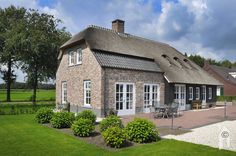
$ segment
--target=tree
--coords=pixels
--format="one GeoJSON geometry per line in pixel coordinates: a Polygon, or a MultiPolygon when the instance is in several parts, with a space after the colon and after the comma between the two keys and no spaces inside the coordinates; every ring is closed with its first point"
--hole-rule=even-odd
{"type": "Polygon", "coordinates": [[[22,8],[17,8],[13,6],[10,6],[10,7],[3,9],[0,8],[0,63],[7,66],[7,70],[5,71],[4,72],[3,76],[4,80],[6,83],[7,93],[7,97],[6,101],[11,101],[10,92],[10,88],[15,76],[12,69],[14,65],[15,66],[18,59],[17,55],[18,53],[21,49],[20,45],[21,41],[23,25],[23,22],[25,17],[26,9],[22,8]]]}
{"type": "Polygon", "coordinates": [[[232,65],[232,68],[236,68],[236,62],[235,61],[232,65]]]}
{"type": "Polygon", "coordinates": [[[59,29],[57,28],[60,21],[56,19],[52,16],[44,13],[40,13],[36,10],[31,10],[27,13],[26,20],[24,41],[23,45],[24,49],[21,55],[21,61],[23,62],[22,69],[27,74],[28,82],[33,89],[32,101],[34,105],[36,102],[36,93],[38,85],[38,82],[46,81],[51,78],[55,78],[55,74],[57,69],[57,57],[59,50],[60,45],[71,36],[69,33],[65,32],[65,29],[59,29]]]}
{"type": "Polygon", "coordinates": [[[15,83],[16,77],[15,73],[14,75],[14,70],[11,71],[11,75],[9,80],[8,74],[8,70],[1,70],[0,72],[2,77],[1,77],[4,82],[5,80],[6,84],[12,84],[14,81],[15,83]],[[9,81],[11,82],[8,82],[9,81]]]}
{"type": "Polygon", "coordinates": [[[191,60],[201,67],[203,67],[204,66],[205,58],[204,58],[199,55],[190,55],[189,58],[191,60]]]}
{"type": "Polygon", "coordinates": [[[221,66],[229,68],[232,68],[232,64],[229,60],[225,60],[221,62],[220,61],[221,66]]]}

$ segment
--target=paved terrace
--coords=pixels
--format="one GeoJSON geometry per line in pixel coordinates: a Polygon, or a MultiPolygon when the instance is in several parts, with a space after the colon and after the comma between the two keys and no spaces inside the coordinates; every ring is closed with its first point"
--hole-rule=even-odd
{"type": "MultiPolygon", "coordinates": [[[[185,111],[181,112],[181,117],[174,118],[174,127],[176,128],[187,129],[191,129],[195,128],[200,127],[214,123],[220,122],[225,120],[224,117],[224,107],[215,107],[215,108],[196,110],[185,111]]],[[[136,117],[141,118],[145,118],[154,122],[157,126],[158,127],[162,127],[171,126],[171,118],[166,119],[168,118],[154,119],[153,117],[153,113],[149,113],[145,114],[143,113],[141,114],[125,116],[122,116],[123,120],[123,121],[126,125],[129,121],[131,121],[136,117]]],[[[227,106],[227,120],[236,120],[236,105],[232,105],[234,106],[227,106]]]]}

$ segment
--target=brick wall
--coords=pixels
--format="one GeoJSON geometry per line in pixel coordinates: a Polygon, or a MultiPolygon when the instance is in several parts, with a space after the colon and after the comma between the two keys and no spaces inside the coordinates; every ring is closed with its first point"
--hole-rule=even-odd
{"type": "Polygon", "coordinates": [[[163,104],[164,102],[164,89],[165,91],[164,78],[162,74],[163,73],[156,73],[140,71],[130,70],[114,69],[110,68],[106,68],[105,70],[104,79],[106,83],[105,86],[105,94],[104,96],[106,97],[105,102],[106,109],[116,108],[115,107],[115,83],[118,82],[134,83],[136,90],[135,94],[136,108],[136,113],[141,112],[142,112],[143,104],[143,103],[144,83],[157,84],[161,85],[160,86],[160,103],[163,104]]]}
{"type": "Polygon", "coordinates": [[[85,44],[82,44],[67,50],[64,53],[61,61],[56,75],[56,103],[61,103],[61,83],[64,81],[68,82],[67,83],[67,89],[68,95],[67,93],[68,98],[67,99],[71,106],[71,110],[74,112],[79,112],[88,108],[84,108],[84,101],[83,84],[84,80],[91,80],[91,105],[93,110],[100,116],[101,114],[101,107],[104,102],[103,103],[102,88],[102,69],[96,60],[96,59],[88,47],[85,46],[85,44]],[[80,65],[68,66],[68,51],[79,48],[79,47],[82,48],[82,64],[80,65]]]}

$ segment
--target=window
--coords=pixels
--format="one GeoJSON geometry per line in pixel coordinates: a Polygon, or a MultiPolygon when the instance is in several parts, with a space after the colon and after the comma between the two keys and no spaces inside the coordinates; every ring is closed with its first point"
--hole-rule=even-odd
{"type": "Polygon", "coordinates": [[[196,87],[196,100],[199,100],[200,96],[200,88],[198,87],[196,87]]]}
{"type": "Polygon", "coordinates": [[[90,106],[91,104],[91,81],[84,81],[84,105],[86,106],[90,106]]]}
{"type": "Polygon", "coordinates": [[[67,103],[67,83],[66,82],[62,82],[62,96],[61,94],[62,102],[63,104],[67,103]]]}
{"type": "Polygon", "coordinates": [[[162,56],[169,64],[170,67],[172,64],[169,57],[167,55],[163,54],[162,56]]]}
{"type": "Polygon", "coordinates": [[[179,58],[175,57],[172,58],[176,61],[176,65],[180,67],[181,69],[183,66],[181,62],[180,62],[179,58]]]}
{"type": "Polygon", "coordinates": [[[206,86],[202,86],[202,99],[204,103],[206,100],[206,86]]]}
{"type": "Polygon", "coordinates": [[[174,93],[175,99],[179,99],[179,88],[180,87],[176,86],[175,87],[174,93]]]}
{"type": "Polygon", "coordinates": [[[212,99],[212,88],[210,87],[208,88],[209,92],[209,99],[212,99]]]}
{"type": "Polygon", "coordinates": [[[193,100],[193,87],[189,87],[189,100],[193,100]]]}
{"type": "Polygon", "coordinates": [[[82,62],[82,49],[78,48],[80,49],[77,49],[77,64],[81,64],[82,62]]]}
{"type": "Polygon", "coordinates": [[[75,60],[74,53],[75,52],[71,51],[69,53],[69,66],[74,65],[75,64],[75,60]]]}

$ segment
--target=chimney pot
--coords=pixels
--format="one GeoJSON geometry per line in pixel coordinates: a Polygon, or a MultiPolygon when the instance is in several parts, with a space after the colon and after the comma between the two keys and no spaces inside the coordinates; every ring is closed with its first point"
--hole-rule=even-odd
{"type": "Polygon", "coordinates": [[[119,33],[124,33],[124,25],[125,21],[119,19],[115,19],[117,20],[112,21],[112,30],[113,30],[119,33]]]}

